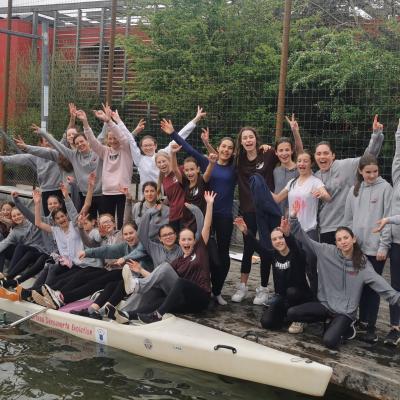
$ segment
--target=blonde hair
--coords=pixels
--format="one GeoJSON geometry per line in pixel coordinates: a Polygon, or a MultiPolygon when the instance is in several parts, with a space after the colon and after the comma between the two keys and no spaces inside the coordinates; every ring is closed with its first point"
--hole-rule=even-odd
{"type": "MultiPolygon", "coordinates": [[[[162,157],[163,157],[167,158],[169,162],[171,162],[171,158],[170,154],[163,150],[159,150],[155,155],[155,160],[157,163],[157,158],[162,157]]],[[[157,184],[157,192],[158,196],[160,196],[162,191],[162,183],[164,176],[164,174],[160,171],[157,184]]]]}

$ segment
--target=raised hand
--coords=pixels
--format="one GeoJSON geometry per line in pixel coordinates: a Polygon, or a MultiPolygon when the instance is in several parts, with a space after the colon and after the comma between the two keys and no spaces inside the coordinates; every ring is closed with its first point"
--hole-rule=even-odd
{"type": "Polygon", "coordinates": [[[172,142],[170,148],[171,148],[171,152],[174,153],[175,153],[179,152],[182,147],[183,146],[178,145],[176,142],[172,142]]]}
{"type": "Polygon", "coordinates": [[[379,123],[378,120],[378,115],[377,113],[374,117],[373,124],[373,131],[377,131],[377,130],[379,131],[383,130],[383,124],[379,123]]]}
{"type": "Polygon", "coordinates": [[[213,204],[214,202],[215,196],[216,198],[217,193],[212,191],[205,191],[204,194],[204,198],[207,204],[213,204]]]}
{"type": "Polygon", "coordinates": [[[246,224],[243,218],[241,217],[236,217],[234,221],[234,224],[242,233],[247,234],[248,229],[246,224]]]}
{"type": "Polygon", "coordinates": [[[97,172],[93,171],[88,175],[88,186],[93,187],[95,186],[96,180],[96,173],[97,172]]]}
{"type": "Polygon", "coordinates": [[[211,153],[208,155],[208,159],[211,164],[215,164],[218,160],[219,155],[215,153],[211,153]]]}
{"type": "Polygon", "coordinates": [[[66,198],[70,195],[68,193],[68,189],[64,182],[61,182],[60,185],[60,189],[62,193],[64,198],[66,198]]]}
{"type": "Polygon", "coordinates": [[[373,233],[377,233],[380,232],[389,221],[388,218],[382,218],[376,222],[377,227],[375,227],[372,231],[373,233]]]}
{"type": "Polygon", "coordinates": [[[35,204],[40,204],[41,202],[41,192],[38,190],[36,189],[32,191],[32,197],[35,204]]]}
{"type": "Polygon", "coordinates": [[[259,149],[263,151],[263,153],[265,153],[272,148],[270,145],[266,144],[262,144],[259,149]]]}
{"type": "Polygon", "coordinates": [[[163,132],[169,135],[170,135],[174,132],[174,128],[172,124],[171,120],[162,119],[160,123],[161,129],[163,132]]]}
{"type": "Polygon", "coordinates": [[[198,106],[197,109],[197,113],[193,121],[196,123],[200,121],[200,120],[206,116],[206,112],[205,111],[204,112],[202,107],[198,106]]]}
{"type": "Polygon", "coordinates": [[[209,142],[209,129],[208,127],[206,128],[202,128],[201,138],[203,142],[209,142]]]}
{"type": "Polygon", "coordinates": [[[290,120],[288,116],[285,117],[285,118],[288,123],[289,124],[292,131],[298,132],[299,130],[299,126],[297,120],[295,119],[295,115],[293,112],[290,120]]]}
{"type": "Polygon", "coordinates": [[[108,104],[107,102],[105,105],[102,103],[103,110],[108,119],[108,121],[111,120],[112,116],[112,112],[111,108],[108,104]]]}
{"type": "Polygon", "coordinates": [[[111,114],[112,119],[118,124],[119,123],[122,121],[119,115],[118,110],[114,110],[116,111],[112,111],[111,114]]]}
{"type": "Polygon", "coordinates": [[[33,131],[33,133],[37,134],[38,136],[41,132],[41,128],[35,124],[33,122],[30,127],[33,131]]]}
{"type": "Polygon", "coordinates": [[[73,117],[75,117],[75,114],[77,110],[75,104],[73,103],[69,103],[68,106],[70,115],[73,117]]]}
{"type": "Polygon", "coordinates": [[[19,193],[15,191],[13,191],[12,190],[11,195],[13,198],[18,198],[19,197],[19,193]]]}
{"type": "Polygon", "coordinates": [[[17,136],[19,137],[14,137],[13,139],[16,145],[19,149],[24,150],[26,148],[26,144],[21,136],[17,136]]]}
{"type": "Polygon", "coordinates": [[[82,212],[78,215],[77,220],[77,224],[79,228],[83,228],[84,224],[86,221],[88,217],[88,214],[81,213],[83,212],[81,211],[82,212]]]}
{"type": "Polygon", "coordinates": [[[292,207],[291,212],[291,216],[296,218],[301,209],[302,204],[300,199],[296,199],[293,204],[292,207]]]}
{"type": "Polygon", "coordinates": [[[285,236],[289,236],[290,234],[290,224],[288,218],[282,217],[281,219],[280,228],[282,232],[285,236]]]}
{"type": "Polygon", "coordinates": [[[142,118],[138,123],[134,131],[132,132],[136,135],[139,134],[145,129],[145,125],[146,123],[145,119],[142,118]]]}
{"type": "Polygon", "coordinates": [[[87,116],[85,112],[86,111],[81,110],[77,110],[75,113],[76,118],[77,118],[83,122],[87,121],[87,116]]]}
{"type": "Polygon", "coordinates": [[[132,196],[130,192],[129,193],[129,188],[126,186],[119,185],[119,191],[126,196],[127,199],[131,200],[132,198],[132,196]]]}
{"type": "Polygon", "coordinates": [[[94,115],[100,120],[104,122],[109,122],[111,118],[112,117],[107,116],[107,114],[102,110],[93,110],[94,115]]]}

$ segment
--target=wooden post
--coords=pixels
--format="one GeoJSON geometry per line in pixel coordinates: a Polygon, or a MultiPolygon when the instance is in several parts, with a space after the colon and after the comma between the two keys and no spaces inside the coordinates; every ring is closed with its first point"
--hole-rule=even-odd
{"type": "Polygon", "coordinates": [[[285,0],[283,27],[282,41],[281,60],[280,73],[279,88],[278,101],[276,123],[276,138],[282,137],[283,126],[283,122],[285,110],[285,100],[286,80],[287,74],[288,52],[290,30],[291,8],[292,4],[292,0],[285,0]]]}
{"type": "Polygon", "coordinates": [[[117,0],[112,0],[111,17],[111,24],[109,48],[108,72],[107,79],[107,102],[110,106],[112,103],[112,91],[113,79],[114,57],[115,42],[116,22],[116,18],[117,0]]]}

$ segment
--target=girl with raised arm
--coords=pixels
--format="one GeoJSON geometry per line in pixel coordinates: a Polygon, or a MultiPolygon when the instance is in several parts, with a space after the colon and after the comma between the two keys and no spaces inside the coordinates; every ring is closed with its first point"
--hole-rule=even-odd
{"type": "MultiPolygon", "coordinates": [[[[389,215],[391,206],[392,194],[392,188],[390,184],[379,175],[379,168],[377,159],[372,154],[366,154],[360,158],[357,176],[357,182],[349,191],[346,202],[344,218],[342,225],[347,226],[352,229],[357,238],[363,252],[377,273],[381,276],[390,247],[391,241],[391,231],[390,226],[386,226],[380,233],[375,235],[371,233],[377,220],[389,215]]],[[[367,286],[363,290],[360,302],[357,330],[364,333],[362,339],[369,343],[375,343],[378,339],[376,332],[376,324],[379,308],[380,299],[379,295],[367,286]]]]}
{"type": "MultiPolygon", "coordinates": [[[[210,256],[210,267],[212,286],[212,292],[217,301],[221,305],[227,305],[226,301],[222,297],[221,292],[230,267],[230,262],[229,249],[233,228],[233,207],[234,191],[236,183],[236,169],[233,162],[235,145],[234,140],[228,137],[223,137],[216,149],[218,156],[217,162],[211,172],[210,178],[208,183],[209,189],[218,194],[213,207],[212,230],[212,234],[215,239],[216,243],[218,257],[210,256]]],[[[200,153],[178,135],[175,132],[171,122],[166,120],[161,120],[161,129],[167,134],[176,142],[188,153],[196,159],[203,174],[206,172],[210,162],[206,156],[200,153]]],[[[208,128],[203,130],[202,136],[207,146],[209,146],[209,133],[208,128]]],[[[214,149],[210,146],[209,151],[214,153],[214,149]]]]}
{"type": "Polygon", "coordinates": [[[386,282],[384,278],[377,274],[368,260],[362,252],[352,231],[346,227],[338,227],[335,234],[336,245],[330,245],[312,240],[302,228],[297,218],[302,204],[298,201],[293,204],[290,221],[291,231],[297,240],[301,242],[306,252],[310,252],[317,258],[318,274],[318,300],[290,308],[287,313],[289,321],[308,323],[331,320],[323,336],[323,342],[328,348],[337,349],[343,339],[349,339],[355,336],[354,323],[364,285],[368,285],[387,300],[392,305],[400,303],[400,293],[396,291],[386,282]]]}
{"type": "MultiPolygon", "coordinates": [[[[334,244],[336,230],[343,220],[345,204],[348,192],[355,182],[355,178],[360,157],[340,160],[336,160],[334,151],[330,143],[325,140],[317,144],[314,155],[317,164],[319,169],[315,174],[317,178],[321,179],[331,197],[331,201],[322,205],[319,212],[320,241],[325,243],[334,244]]],[[[378,122],[378,115],[375,115],[373,126],[373,132],[369,144],[364,153],[365,154],[371,154],[378,157],[384,139],[383,132],[383,125],[378,122]]]]}

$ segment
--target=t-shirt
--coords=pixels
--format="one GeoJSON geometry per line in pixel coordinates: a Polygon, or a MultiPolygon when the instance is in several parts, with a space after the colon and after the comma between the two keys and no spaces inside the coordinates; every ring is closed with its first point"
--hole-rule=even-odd
{"type": "Polygon", "coordinates": [[[260,150],[256,158],[252,161],[248,160],[246,153],[239,159],[238,170],[239,199],[241,212],[255,212],[254,204],[253,203],[249,182],[249,178],[256,173],[260,174],[264,179],[270,190],[274,192],[274,185],[273,170],[278,161],[276,154],[274,149],[271,149],[264,153],[260,150]]]}
{"type": "Polygon", "coordinates": [[[303,230],[307,232],[316,228],[317,226],[318,199],[312,196],[312,192],[324,186],[323,182],[319,179],[312,175],[305,180],[306,181],[300,183],[299,178],[290,180],[286,186],[286,190],[288,190],[289,209],[291,209],[295,200],[300,200],[301,204],[301,207],[297,217],[303,230]]]}
{"type": "Polygon", "coordinates": [[[188,257],[183,255],[173,261],[171,264],[177,273],[179,277],[186,279],[196,284],[209,294],[211,291],[210,275],[209,264],[209,260],[207,248],[202,237],[201,237],[195,244],[192,252],[188,257]]]}
{"type": "MultiPolygon", "coordinates": [[[[298,171],[296,167],[292,169],[288,169],[281,165],[275,168],[273,173],[275,188],[275,193],[277,194],[281,192],[286,186],[289,181],[299,176],[298,171]]],[[[288,203],[288,199],[286,199],[281,202],[278,205],[281,211],[283,216],[288,215],[288,210],[289,206],[288,203]]]]}
{"type": "Polygon", "coordinates": [[[164,177],[162,183],[165,195],[166,195],[168,200],[170,209],[169,212],[169,221],[175,221],[181,219],[182,217],[185,200],[185,194],[183,189],[181,185],[173,172],[164,177]]]}

